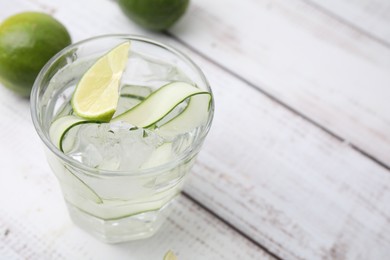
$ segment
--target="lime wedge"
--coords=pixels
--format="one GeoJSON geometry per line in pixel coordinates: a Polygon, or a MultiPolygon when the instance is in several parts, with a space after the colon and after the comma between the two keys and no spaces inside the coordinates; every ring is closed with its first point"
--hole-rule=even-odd
{"type": "Polygon", "coordinates": [[[130,42],[124,42],[108,52],[107,54],[97,60],[82,77],[77,86],[73,95],[71,103],[75,114],[86,119],[105,122],[110,120],[115,113],[119,97],[119,83],[127,62],[130,45],[130,42]]]}
{"type": "Polygon", "coordinates": [[[178,260],[177,256],[170,250],[164,255],[164,256],[163,260],[178,260]]]}

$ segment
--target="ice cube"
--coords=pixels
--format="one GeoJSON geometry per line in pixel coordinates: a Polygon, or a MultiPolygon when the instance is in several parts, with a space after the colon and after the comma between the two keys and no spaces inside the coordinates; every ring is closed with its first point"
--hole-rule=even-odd
{"type": "Polygon", "coordinates": [[[76,135],[69,135],[75,138],[74,145],[68,154],[72,158],[89,166],[104,170],[113,170],[130,171],[138,169],[150,156],[157,147],[163,142],[162,138],[153,132],[146,129],[138,128],[126,123],[119,122],[104,124],[86,124],[75,127],[73,131],[77,131],[76,135]]]}

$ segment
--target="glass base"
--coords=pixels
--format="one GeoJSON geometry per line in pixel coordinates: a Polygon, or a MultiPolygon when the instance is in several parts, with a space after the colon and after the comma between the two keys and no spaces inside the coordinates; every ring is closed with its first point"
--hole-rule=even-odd
{"type": "Polygon", "coordinates": [[[106,220],[98,218],[82,211],[76,207],[69,203],[66,203],[68,208],[69,213],[72,220],[75,224],[100,240],[106,243],[118,243],[135,240],[144,239],[153,236],[158,230],[169,214],[172,209],[173,200],[160,209],[159,210],[146,212],[119,219],[111,220],[106,220]]]}

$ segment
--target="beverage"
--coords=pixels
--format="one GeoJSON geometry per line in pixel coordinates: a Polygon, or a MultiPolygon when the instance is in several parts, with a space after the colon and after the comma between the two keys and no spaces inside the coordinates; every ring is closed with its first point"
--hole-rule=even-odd
{"type": "Polygon", "coordinates": [[[186,176],[192,165],[211,124],[213,112],[213,105],[210,89],[206,80],[198,68],[185,56],[169,47],[140,37],[120,36],[104,36],[85,41],[66,48],[48,63],[37,78],[32,93],[32,117],[37,130],[44,143],[48,162],[59,181],[72,220],[78,225],[104,241],[113,243],[148,237],[155,233],[168,214],[175,197],[179,194],[186,176]],[[120,92],[115,110],[108,120],[101,121],[80,116],[75,109],[75,89],[79,88],[84,75],[110,50],[126,41],[131,41],[130,53],[120,80],[120,92]]]}

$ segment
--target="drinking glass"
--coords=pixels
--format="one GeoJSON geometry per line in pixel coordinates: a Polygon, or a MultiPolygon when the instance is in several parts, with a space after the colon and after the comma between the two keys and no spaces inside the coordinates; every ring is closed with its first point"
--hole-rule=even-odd
{"type": "MultiPolygon", "coordinates": [[[[196,86],[211,93],[210,87],[203,73],[188,57],[179,51],[169,46],[147,38],[129,35],[106,35],[85,40],[69,46],[61,51],[46,64],[35,81],[31,95],[31,110],[34,126],[43,143],[47,160],[60,185],[71,218],[75,224],[102,240],[109,243],[115,243],[144,238],[151,236],[156,232],[166,218],[176,197],[180,194],[184,181],[193,164],[211,125],[213,114],[214,104],[212,99],[207,120],[202,125],[198,127],[196,133],[178,148],[179,154],[169,161],[151,168],[120,171],[96,169],[71,158],[59,150],[50,140],[50,127],[59,110],[71,97],[76,84],[94,61],[122,42],[130,40],[131,44],[131,52],[140,53],[164,64],[172,64],[196,86]]],[[[159,81],[157,73],[155,80],[150,80],[151,74],[145,79],[145,84],[161,84],[166,78],[159,81]]],[[[130,80],[137,75],[125,72],[122,81],[130,80]]],[[[151,69],[149,73],[155,73],[151,69]]]]}

